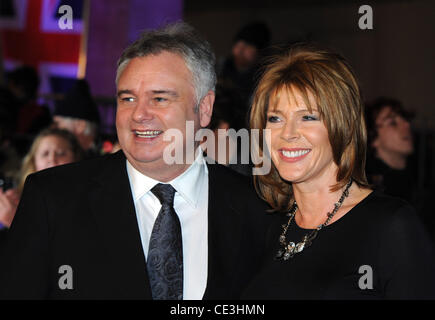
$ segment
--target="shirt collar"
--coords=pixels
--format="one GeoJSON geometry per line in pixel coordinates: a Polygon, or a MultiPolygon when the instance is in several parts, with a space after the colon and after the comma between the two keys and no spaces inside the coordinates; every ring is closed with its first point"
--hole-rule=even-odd
{"type": "MultiPolygon", "coordinates": [[[[203,182],[208,172],[207,167],[202,152],[198,152],[195,160],[189,168],[176,178],[166,183],[170,183],[183,198],[187,202],[192,206],[196,208],[201,189],[203,186],[203,182]]],[[[147,176],[143,174],[133,167],[127,159],[127,170],[131,186],[133,198],[135,202],[152,189],[157,183],[164,183],[147,176]]]]}

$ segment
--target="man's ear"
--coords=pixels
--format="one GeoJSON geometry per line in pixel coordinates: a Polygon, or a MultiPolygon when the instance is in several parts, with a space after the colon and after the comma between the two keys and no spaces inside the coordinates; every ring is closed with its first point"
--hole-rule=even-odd
{"type": "Polygon", "coordinates": [[[74,119],[74,132],[77,134],[83,134],[86,128],[86,120],[82,119],[74,119]]]}
{"type": "Polygon", "coordinates": [[[373,149],[377,150],[377,149],[379,146],[379,137],[377,137],[372,141],[371,146],[373,149]]]}
{"type": "Polygon", "coordinates": [[[200,126],[204,128],[205,127],[210,123],[213,111],[213,106],[215,99],[215,95],[214,91],[210,90],[202,100],[200,104],[198,112],[199,112],[200,122],[200,126]]]}

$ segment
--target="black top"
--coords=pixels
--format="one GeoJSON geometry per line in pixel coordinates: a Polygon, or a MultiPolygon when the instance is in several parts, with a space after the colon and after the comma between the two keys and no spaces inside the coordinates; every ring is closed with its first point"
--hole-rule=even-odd
{"type": "MultiPolygon", "coordinates": [[[[286,261],[273,259],[279,247],[278,239],[282,231],[282,224],[287,223],[288,217],[284,214],[276,214],[275,221],[271,224],[267,238],[267,252],[264,256],[262,269],[245,291],[244,298],[249,299],[406,299],[435,298],[435,277],[434,248],[412,207],[402,200],[384,195],[378,192],[373,192],[340,219],[320,231],[311,246],[286,261]],[[372,289],[370,289],[370,272],[373,276],[372,289]]],[[[298,243],[309,230],[299,228],[293,220],[287,232],[287,239],[298,243]]]]}
{"type": "Polygon", "coordinates": [[[406,168],[400,170],[392,168],[379,158],[375,157],[368,157],[367,161],[366,172],[369,183],[373,185],[374,188],[388,195],[403,199],[415,206],[417,205],[417,180],[416,178],[418,174],[413,165],[409,161],[406,168]],[[408,186],[405,188],[402,186],[408,186]]]}

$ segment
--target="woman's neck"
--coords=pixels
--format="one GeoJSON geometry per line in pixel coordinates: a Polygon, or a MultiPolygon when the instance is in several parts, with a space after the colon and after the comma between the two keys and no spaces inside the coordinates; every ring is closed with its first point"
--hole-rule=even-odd
{"type": "MultiPolygon", "coordinates": [[[[334,204],[338,202],[346,187],[345,186],[336,191],[331,191],[330,187],[336,183],[331,183],[329,184],[318,184],[317,186],[309,185],[293,184],[293,191],[298,207],[295,218],[296,224],[302,228],[313,229],[326,221],[328,212],[332,212],[334,208],[334,204]]],[[[345,198],[341,207],[334,216],[329,223],[330,224],[338,220],[352,208],[369,194],[372,190],[359,188],[355,183],[353,183],[349,189],[349,197],[345,198]]]]}

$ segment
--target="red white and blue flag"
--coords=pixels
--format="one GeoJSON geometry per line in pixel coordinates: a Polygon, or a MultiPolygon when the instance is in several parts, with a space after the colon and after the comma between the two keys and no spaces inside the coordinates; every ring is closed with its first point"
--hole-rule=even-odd
{"type": "Polygon", "coordinates": [[[4,65],[6,71],[20,65],[29,65],[37,68],[41,79],[40,93],[59,92],[65,92],[77,77],[83,24],[82,20],[84,0],[0,0],[0,30],[3,53],[4,65]],[[60,29],[59,20],[63,15],[63,11],[59,12],[59,8],[64,5],[69,5],[72,9],[73,29],[60,29]]]}

